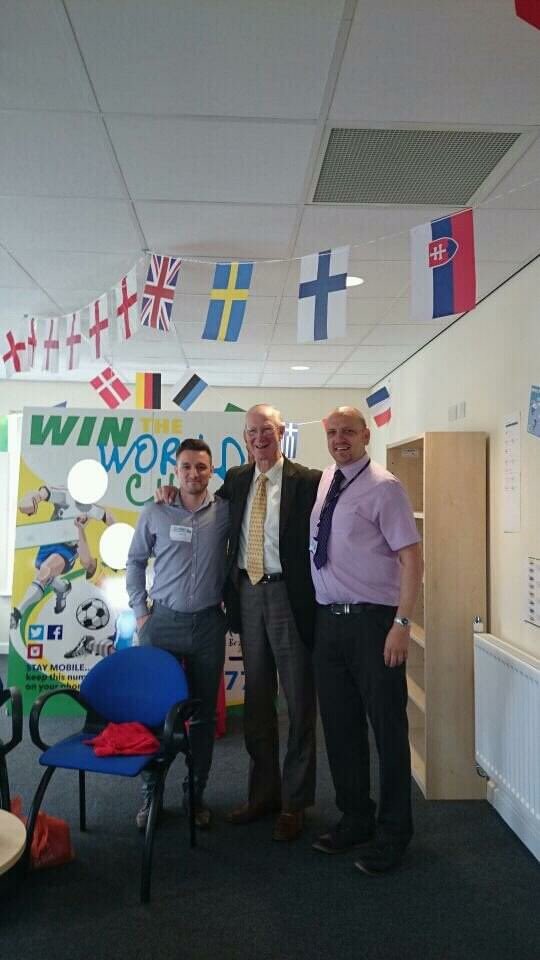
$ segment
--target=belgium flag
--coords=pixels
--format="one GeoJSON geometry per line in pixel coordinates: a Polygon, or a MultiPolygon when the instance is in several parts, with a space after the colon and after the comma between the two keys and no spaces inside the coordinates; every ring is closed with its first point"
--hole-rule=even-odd
{"type": "Polygon", "coordinates": [[[140,409],[161,409],[161,374],[150,372],[136,372],[136,407],[140,409]]]}

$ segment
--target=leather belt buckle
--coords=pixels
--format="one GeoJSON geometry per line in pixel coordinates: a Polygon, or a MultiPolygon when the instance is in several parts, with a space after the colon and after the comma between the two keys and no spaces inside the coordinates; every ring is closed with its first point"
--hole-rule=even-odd
{"type": "Polygon", "coordinates": [[[346,615],[350,613],[350,603],[344,603],[342,604],[331,604],[331,612],[335,615],[346,615]]]}

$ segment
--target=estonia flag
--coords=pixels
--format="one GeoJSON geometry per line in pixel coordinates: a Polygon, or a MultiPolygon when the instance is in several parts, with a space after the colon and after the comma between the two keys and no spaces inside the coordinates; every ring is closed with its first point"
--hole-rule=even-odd
{"type": "Polygon", "coordinates": [[[195,373],[190,370],[188,370],[185,376],[173,387],[173,391],[171,397],[172,401],[183,410],[188,410],[205,389],[208,385],[204,380],[195,373]]]}
{"type": "Polygon", "coordinates": [[[474,307],[476,302],[476,283],[473,215],[471,209],[411,229],[411,314],[413,320],[424,321],[466,312],[474,307]]]}

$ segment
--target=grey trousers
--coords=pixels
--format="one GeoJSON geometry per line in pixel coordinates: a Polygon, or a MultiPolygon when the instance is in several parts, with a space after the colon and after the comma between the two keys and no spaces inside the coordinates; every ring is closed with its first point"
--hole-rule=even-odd
{"type": "Polygon", "coordinates": [[[248,804],[294,812],[313,804],[315,795],[316,750],[315,740],[316,701],[310,652],[300,638],[289,605],[285,583],[281,581],[252,585],[246,575],[241,575],[240,594],[242,629],[241,638],[245,676],[244,728],[246,746],[250,759],[248,804]],[[278,675],[287,702],[289,725],[288,741],[281,776],[279,758],[279,742],[276,704],[278,675]]]}
{"type": "MultiPolygon", "coordinates": [[[[210,772],[215,734],[216,708],[219,685],[223,672],[225,645],[225,616],[219,607],[213,607],[194,613],[178,613],[158,602],[140,634],[140,645],[150,645],[164,649],[176,656],[183,665],[187,676],[190,698],[201,699],[201,705],[190,725],[190,741],[193,758],[196,803],[200,802],[210,772]]],[[[150,797],[156,777],[149,769],[143,775],[145,797],[150,797]]],[[[183,789],[188,789],[186,776],[183,789]]]]}

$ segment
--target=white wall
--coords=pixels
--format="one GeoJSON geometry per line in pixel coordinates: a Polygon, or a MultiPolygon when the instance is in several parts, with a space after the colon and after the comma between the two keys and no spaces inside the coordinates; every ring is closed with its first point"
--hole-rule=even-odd
{"type": "Polygon", "coordinates": [[[392,419],[388,426],[372,432],[371,453],[376,460],[385,464],[387,444],[430,430],[480,430],[488,433],[489,481],[489,631],[536,656],[540,656],[540,629],[522,621],[525,588],[524,579],[527,555],[540,557],[540,441],[526,433],[530,385],[540,383],[540,259],[524,270],[395,372],[385,381],[391,393],[392,419]],[[516,533],[504,533],[502,510],[503,478],[503,425],[505,416],[521,410],[522,423],[521,438],[521,531],[516,533]],[[452,423],[448,420],[448,406],[466,401],[466,417],[452,423]]]}

